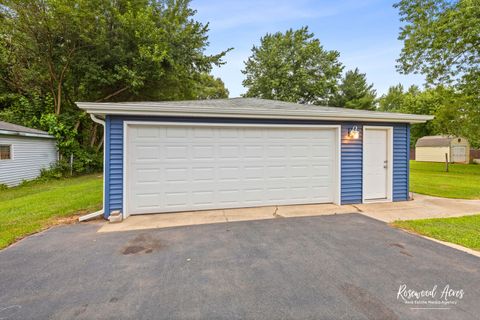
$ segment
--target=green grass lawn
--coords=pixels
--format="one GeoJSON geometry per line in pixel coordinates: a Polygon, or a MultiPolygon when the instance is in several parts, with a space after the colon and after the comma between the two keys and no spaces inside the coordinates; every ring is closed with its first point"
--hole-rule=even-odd
{"type": "Polygon", "coordinates": [[[449,172],[445,172],[445,163],[440,163],[422,162],[410,161],[410,190],[417,193],[449,198],[472,199],[480,199],[480,165],[472,164],[449,164],[449,172]]]}
{"type": "Polygon", "coordinates": [[[394,221],[393,225],[397,227],[418,233],[432,238],[457,244],[476,250],[480,251],[480,215],[475,215],[471,216],[467,216],[451,218],[421,219],[423,220],[394,221]]]}
{"type": "Polygon", "coordinates": [[[0,249],[5,247],[25,236],[39,231],[58,222],[59,218],[71,217],[76,214],[81,213],[92,212],[100,209],[102,200],[102,178],[100,174],[43,182],[33,182],[20,186],[0,191],[0,249]]]}

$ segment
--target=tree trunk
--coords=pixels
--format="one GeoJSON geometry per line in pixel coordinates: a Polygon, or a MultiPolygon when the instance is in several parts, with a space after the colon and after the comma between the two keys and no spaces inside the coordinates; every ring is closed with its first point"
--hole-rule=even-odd
{"type": "Polygon", "coordinates": [[[102,134],[100,141],[96,149],[96,150],[98,153],[101,149],[103,145],[104,141],[104,135],[102,134]]]}
{"type": "Polygon", "coordinates": [[[90,141],[90,147],[92,147],[93,148],[97,139],[97,132],[98,134],[97,128],[98,124],[96,123],[94,123],[92,130],[92,135],[90,141]]]}
{"type": "Polygon", "coordinates": [[[62,84],[60,81],[57,86],[57,96],[55,110],[55,114],[58,115],[59,115],[61,111],[62,95],[62,84]]]}

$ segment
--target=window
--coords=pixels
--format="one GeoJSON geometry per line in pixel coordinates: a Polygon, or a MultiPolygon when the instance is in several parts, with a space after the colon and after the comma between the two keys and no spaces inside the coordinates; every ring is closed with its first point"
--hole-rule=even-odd
{"type": "Polygon", "coordinates": [[[12,159],[11,145],[0,145],[0,160],[7,160],[12,159]]]}

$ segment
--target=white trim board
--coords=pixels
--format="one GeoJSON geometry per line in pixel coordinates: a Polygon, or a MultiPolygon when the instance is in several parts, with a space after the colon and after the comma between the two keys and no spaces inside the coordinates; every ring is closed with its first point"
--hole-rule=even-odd
{"type": "Polygon", "coordinates": [[[328,129],[335,129],[335,168],[334,177],[336,177],[334,187],[336,191],[334,195],[334,203],[340,205],[341,203],[341,125],[300,125],[278,124],[253,124],[231,123],[213,123],[171,122],[149,121],[135,121],[123,120],[123,184],[122,188],[123,196],[123,217],[126,218],[131,214],[128,211],[128,197],[127,193],[128,179],[127,170],[128,140],[128,129],[130,125],[174,126],[186,126],[190,127],[194,126],[227,127],[251,127],[274,128],[307,128],[328,129]]]}
{"type": "Polygon", "coordinates": [[[362,203],[387,202],[392,202],[393,200],[393,142],[393,126],[363,126],[362,139],[362,203]],[[387,163],[388,167],[387,174],[387,199],[379,199],[371,200],[365,199],[365,160],[364,154],[365,150],[365,141],[366,136],[365,131],[370,130],[387,130],[387,163]]]}

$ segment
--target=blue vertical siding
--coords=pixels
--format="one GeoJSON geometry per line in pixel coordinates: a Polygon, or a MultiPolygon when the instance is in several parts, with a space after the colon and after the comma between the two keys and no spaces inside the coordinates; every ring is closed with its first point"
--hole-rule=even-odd
{"type": "Polygon", "coordinates": [[[411,140],[410,131],[410,124],[408,124],[406,125],[407,135],[407,159],[406,157],[407,165],[407,183],[406,188],[407,186],[407,191],[406,200],[409,200],[410,198],[410,191],[409,193],[410,187],[410,144],[411,140]]]}
{"type": "MultiPolygon", "coordinates": [[[[342,124],[342,180],[341,184],[342,196],[342,204],[353,204],[362,202],[362,196],[363,144],[363,125],[356,125],[361,133],[359,139],[352,140],[347,138],[348,129],[357,124],[342,124]]],[[[410,126],[406,124],[372,123],[368,123],[369,126],[393,126],[393,132],[393,201],[399,201],[408,200],[409,172],[409,146],[410,138],[409,134],[410,126]]]]}
{"type": "Polygon", "coordinates": [[[107,136],[108,144],[106,145],[107,153],[107,161],[106,172],[107,176],[105,185],[107,190],[105,190],[106,194],[107,204],[105,204],[105,212],[104,216],[108,217],[111,211],[116,210],[123,211],[123,132],[123,119],[118,117],[107,116],[106,121],[108,135],[107,136]]]}
{"type": "Polygon", "coordinates": [[[134,117],[106,116],[106,136],[105,145],[106,149],[105,180],[105,218],[114,210],[123,211],[123,120],[152,121],[195,122],[254,123],[323,125],[328,124],[341,125],[341,204],[353,204],[362,202],[362,195],[363,125],[392,126],[394,135],[393,158],[393,201],[408,200],[409,166],[409,132],[410,128],[408,124],[370,123],[354,123],[319,121],[242,119],[196,118],[134,117]],[[354,125],[358,127],[360,135],[359,139],[349,139],[346,134],[354,125]]]}
{"type": "Polygon", "coordinates": [[[341,204],[353,204],[362,202],[362,166],[363,154],[362,150],[363,132],[363,126],[356,124],[351,123],[347,124],[342,124],[341,143],[341,204]],[[355,125],[356,125],[360,133],[359,139],[354,139],[348,138],[348,130],[352,128],[355,125]]]}
{"type": "Polygon", "coordinates": [[[399,201],[408,200],[409,169],[409,125],[405,124],[400,124],[398,125],[394,125],[393,129],[394,133],[393,140],[394,147],[393,150],[393,201],[399,201]]]}

